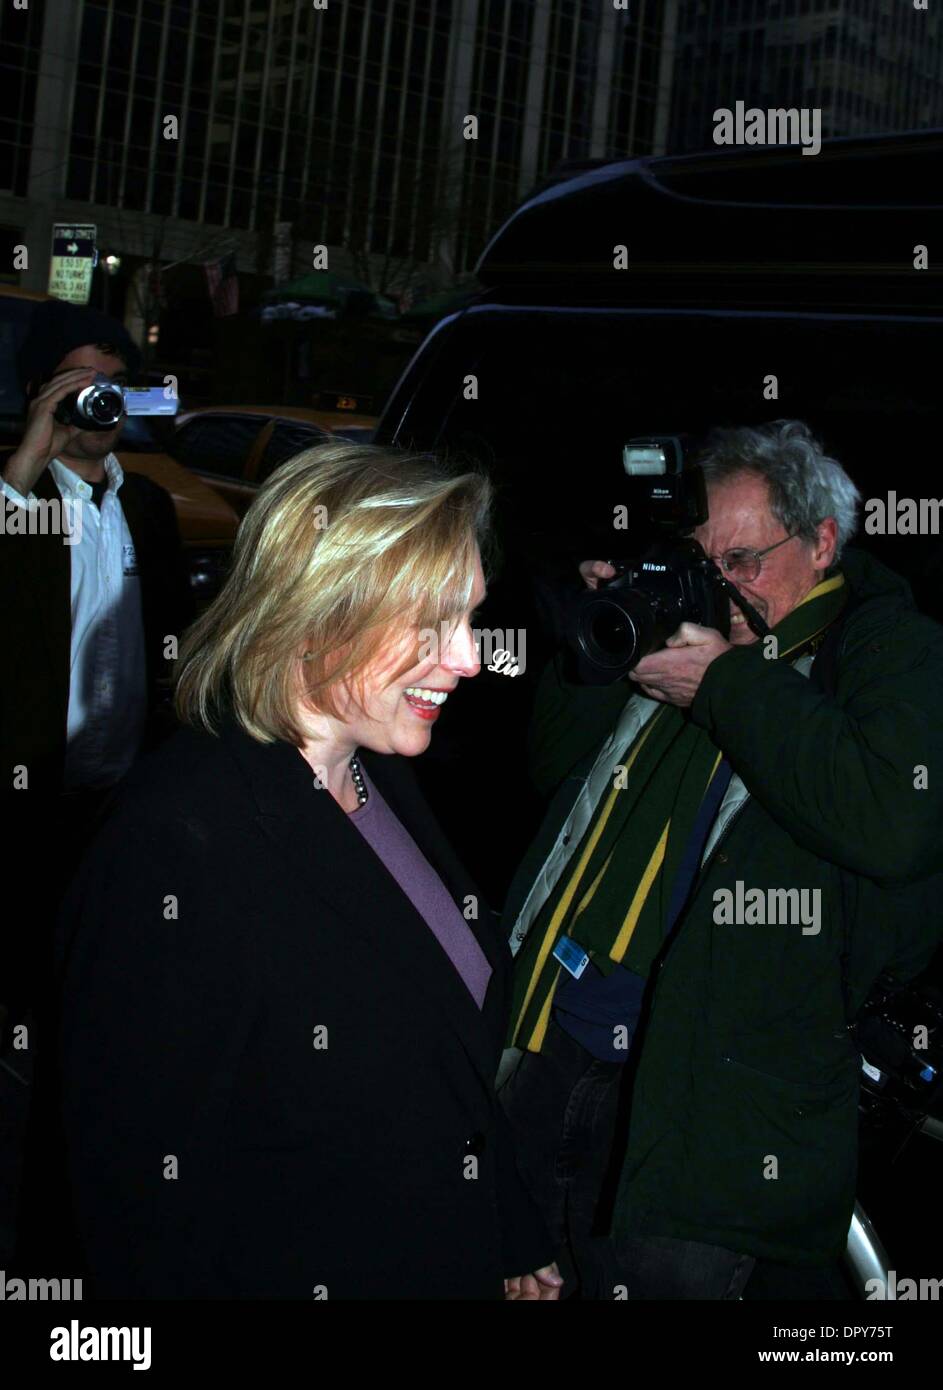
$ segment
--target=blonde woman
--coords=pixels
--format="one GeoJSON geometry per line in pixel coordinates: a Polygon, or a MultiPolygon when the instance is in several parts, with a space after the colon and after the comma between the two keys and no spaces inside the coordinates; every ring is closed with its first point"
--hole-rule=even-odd
{"type": "Polygon", "coordinates": [[[443,702],[480,670],[470,620],[485,591],[479,545],[486,528],[490,489],[477,475],[450,476],[432,460],[376,447],[331,443],[300,454],[273,473],[243,521],[228,583],[188,635],[180,654],[176,708],[186,726],[139,767],[92,848],[67,901],[61,950],[66,954],[63,1042],[67,1130],[75,1208],[95,1292],[102,1296],[312,1298],[556,1298],[560,1282],[543,1224],[520,1182],[493,1085],[507,1019],[509,961],[491,917],[419,795],[408,761],[427,747],[443,702]]]}

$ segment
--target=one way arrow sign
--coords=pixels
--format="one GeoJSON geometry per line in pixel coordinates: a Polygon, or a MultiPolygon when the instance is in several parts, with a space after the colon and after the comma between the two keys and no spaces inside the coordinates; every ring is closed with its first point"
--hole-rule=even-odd
{"type": "Polygon", "coordinates": [[[89,302],[93,269],[97,261],[97,229],[94,224],[54,223],[53,228],[53,240],[48,290],[51,295],[77,304],[85,304],[89,302]]]}

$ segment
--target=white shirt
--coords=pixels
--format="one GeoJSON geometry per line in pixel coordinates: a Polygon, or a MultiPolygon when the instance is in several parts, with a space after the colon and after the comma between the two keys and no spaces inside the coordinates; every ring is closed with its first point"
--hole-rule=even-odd
{"type": "MultiPolygon", "coordinates": [[[[92,500],[92,487],[57,458],[49,467],[74,530],[70,553],[71,636],[67,744],[63,787],[64,791],[108,786],[118,781],[130,767],[138,752],[147,711],[146,667],[140,586],[134,544],[117,494],[124,480],[123,470],[112,453],[103,460],[108,484],[98,509],[92,500]]],[[[25,498],[1,478],[0,485],[4,496],[21,507],[37,501],[33,492],[25,498]]]]}

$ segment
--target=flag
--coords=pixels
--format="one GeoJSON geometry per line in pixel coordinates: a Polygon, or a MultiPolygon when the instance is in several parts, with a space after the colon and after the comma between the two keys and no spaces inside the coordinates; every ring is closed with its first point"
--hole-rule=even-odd
{"type": "Polygon", "coordinates": [[[213,305],[214,315],[218,317],[229,316],[238,313],[239,295],[235,253],[230,253],[217,261],[204,264],[210,297],[213,305]]]}

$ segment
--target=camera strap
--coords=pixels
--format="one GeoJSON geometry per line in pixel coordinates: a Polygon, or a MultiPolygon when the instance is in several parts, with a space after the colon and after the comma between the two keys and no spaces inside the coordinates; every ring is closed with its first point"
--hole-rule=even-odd
{"type": "Polygon", "coordinates": [[[772,631],[757,610],[753,607],[727,578],[718,571],[722,587],[731,597],[733,601],[739,608],[751,630],[760,638],[767,636],[772,631]]]}

